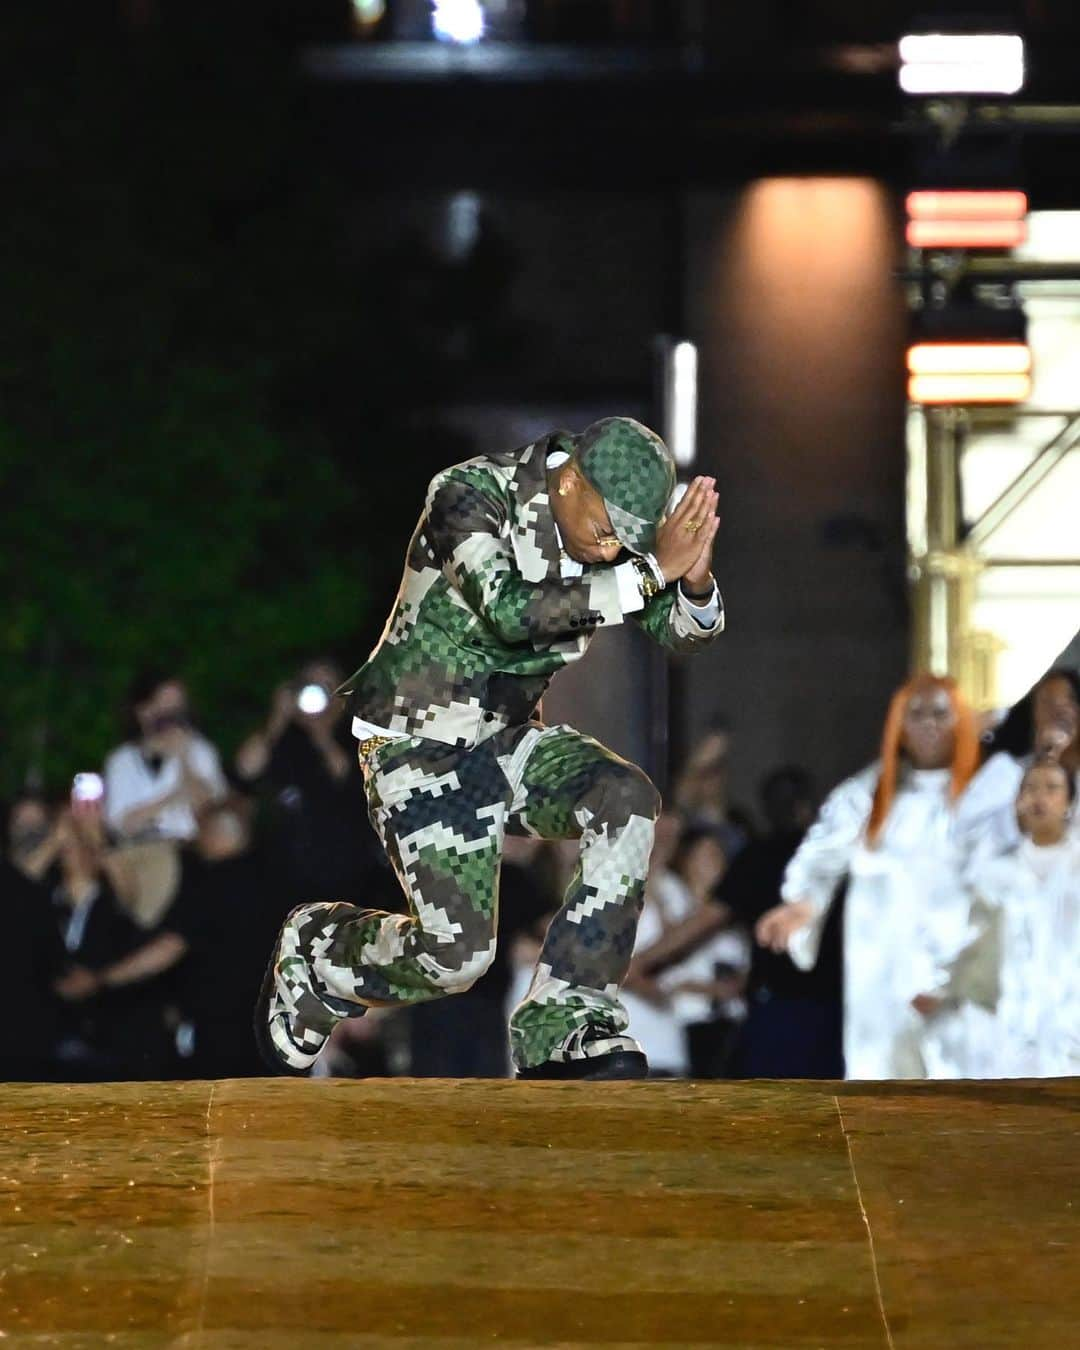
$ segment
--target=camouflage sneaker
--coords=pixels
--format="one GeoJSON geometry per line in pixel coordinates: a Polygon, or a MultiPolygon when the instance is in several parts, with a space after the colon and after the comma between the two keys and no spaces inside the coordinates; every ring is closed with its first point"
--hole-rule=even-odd
{"type": "Polygon", "coordinates": [[[611,1024],[600,1022],[574,1028],[555,1049],[548,1060],[536,1067],[518,1069],[518,1079],[640,1079],[648,1076],[648,1061],[638,1042],[631,1037],[617,1032],[611,1024]]]}
{"type": "Polygon", "coordinates": [[[325,1047],[334,1026],[346,1016],[361,1016],[367,1009],[314,993],[314,979],[306,958],[302,955],[299,929],[304,916],[328,906],[306,904],[291,911],[284,923],[265,975],[256,1008],[254,1023],[256,1043],[264,1061],[274,1072],[302,1076],[307,1074],[325,1047]]]}

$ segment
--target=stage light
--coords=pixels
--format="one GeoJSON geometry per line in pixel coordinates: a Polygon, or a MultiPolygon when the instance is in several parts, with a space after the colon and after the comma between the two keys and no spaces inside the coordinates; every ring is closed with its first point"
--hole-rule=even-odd
{"type": "Polygon", "coordinates": [[[434,35],[440,40],[461,45],[475,44],[484,36],[485,20],[483,8],[478,0],[433,0],[433,11],[432,22],[434,35]]]}
{"type": "Polygon", "coordinates": [[[1029,374],[1031,369],[1031,354],[1027,344],[1018,342],[935,342],[914,344],[907,352],[907,368],[914,375],[941,374],[966,375],[1006,375],[1029,374]]]}
{"type": "Polygon", "coordinates": [[[1013,403],[1028,400],[1032,389],[1030,349],[1022,342],[938,342],[914,344],[907,352],[907,365],[909,372],[908,393],[910,401],[922,404],[1013,403]]]}
{"type": "Polygon", "coordinates": [[[1021,220],[1027,215],[1028,199],[1024,192],[1017,190],[917,190],[909,193],[906,200],[908,215],[913,220],[980,221],[1021,220]]]}
{"type": "Polygon", "coordinates": [[[972,93],[1009,95],[1017,93],[1023,86],[1025,74],[1023,37],[1013,34],[933,34],[906,35],[899,43],[901,64],[899,75],[900,87],[909,94],[955,94],[972,93]]]}
{"type": "Polygon", "coordinates": [[[908,217],[906,236],[908,245],[919,248],[1015,248],[1026,240],[1027,197],[1025,193],[1015,190],[935,190],[922,190],[909,193],[906,201],[908,217]]]}
{"type": "Polygon", "coordinates": [[[983,248],[1012,249],[1025,242],[1027,232],[1025,221],[909,221],[906,231],[906,240],[911,247],[933,249],[964,248],[983,248]]]}
{"type": "Polygon", "coordinates": [[[1012,404],[1024,402],[1030,398],[1032,387],[1031,377],[1023,374],[930,374],[911,376],[908,385],[908,397],[911,402],[919,404],[1012,404]]]}
{"type": "Polygon", "coordinates": [[[696,345],[689,341],[679,341],[672,347],[670,355],[668,401],[670,424],[668,431],[668,445],[677,466],[685,467],[693,464],[696,454],[696,429],[698,386],[698,354],[696,345]]]}

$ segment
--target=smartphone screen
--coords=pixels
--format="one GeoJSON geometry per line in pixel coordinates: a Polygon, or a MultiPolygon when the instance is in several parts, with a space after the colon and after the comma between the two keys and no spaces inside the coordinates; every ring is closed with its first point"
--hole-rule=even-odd
{"type": "Polygon", "coordinates": [[[104,782],[100,774],[93,772],[82,772],[75,775],[72,783],[71,796],[72,801],[81,803],[99,801],[104,795],[104,782]]]}

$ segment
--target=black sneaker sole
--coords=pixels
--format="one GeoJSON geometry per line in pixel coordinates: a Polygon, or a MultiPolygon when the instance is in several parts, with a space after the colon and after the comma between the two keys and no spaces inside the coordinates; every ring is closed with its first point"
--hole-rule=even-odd
{"type": "Polygon", "coordinates": [[[644,1053],[636,1051],[615,1051],[610,1053],[593,1057],[566,1061],[550,1061],[531,1068],[518,1069],[517,1079],[538,1080],[630,1080],[648,1078],[648,1062],[644,1053]]]}

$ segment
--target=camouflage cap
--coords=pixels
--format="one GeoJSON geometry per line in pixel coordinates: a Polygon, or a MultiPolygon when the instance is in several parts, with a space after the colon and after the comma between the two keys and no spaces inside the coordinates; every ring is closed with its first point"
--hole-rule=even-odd
{"type": "Polygon", "coordinates": [[[609,417],[595,422],[573,439],[576,457],[583,476],[602,496],[616,536],[625,547],[636,554],[647,553],[654,546],[657,528],[677,482],[673,458],[663,441],[656,433],[629,417],[609,417]]]}

